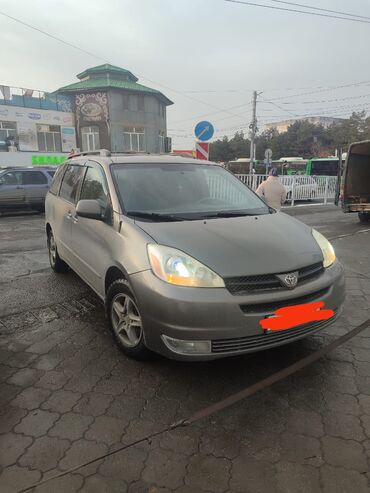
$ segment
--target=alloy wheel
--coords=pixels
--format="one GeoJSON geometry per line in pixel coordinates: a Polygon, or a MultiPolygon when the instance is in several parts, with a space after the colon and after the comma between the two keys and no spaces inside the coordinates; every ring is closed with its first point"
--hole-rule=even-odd
{"type": "Polygon", "coordinates": [[[56,246],[54,237],[52,233],[49,234],[49,239],[48,243],[49,247],[49,258],[51,266],[53,266],[54,268],[56,261],[56,246]]]}
{"type": "Polygon", "coordinates": [[[128,294],[120,293],[113,298],[111,305],[111,320],[113,329],[116,335],[123,345],[129,348],[135,348],[140,342],[143,334],[141,317],[137,307],[133,299],[128,294]]]}

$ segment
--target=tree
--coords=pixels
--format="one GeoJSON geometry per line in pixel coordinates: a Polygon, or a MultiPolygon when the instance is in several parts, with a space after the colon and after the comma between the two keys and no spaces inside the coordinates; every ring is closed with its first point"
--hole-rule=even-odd
{"type": "Polygon", "coordinates": [[[249,157],[250,149],[250,142],[248,139],[244,138],[244,136],[243,132],[237,132],[234,136],[230,141],[230,145],[234,155],[233,159],[244,158],[249,157]]]}
{"type": "Polygon", "coordinates": [[[209,157],[211,161],[221,162],[225,162],[230,161],[234,159],[232,148],[228,138],[226,136],[221,139],[215,141],[210,144],[209,153],[209,157]]]}
{"type": "MultiPolygon", "coordinates": [[[[275,129],[267,129],[256,137],[256,157],[259,161],[264,159],[264,153],[267,148],[272,148],[274,160],[283,157],[301,157],[306,158],[332,156],[338,147],[346,149],[351,142],[363,140],[370,140],[370,116],[366,116],[365,111],[352,113],[349,118],[325,128],[321,125],[315,125],[305,120],[298,120],[288,127],[286,132],[280,133],[275,129]]],[[[250,150],[250,141],[244,137],[243,132],[237,132],[231,140],[226,137],[211,144],[210,149],[210,159],[220,161],[228,161],[243,157],[248,157],[250,150]]]]}
{"type": "Polygon", "coordinates": [[[350,118],[334,124],[329,127],[328,132],[334,147],[348,147],[350,143],[363,140],[370,139],[370,117],[366,117],[366,111],[360,112],[353,112],[350,118]]]}

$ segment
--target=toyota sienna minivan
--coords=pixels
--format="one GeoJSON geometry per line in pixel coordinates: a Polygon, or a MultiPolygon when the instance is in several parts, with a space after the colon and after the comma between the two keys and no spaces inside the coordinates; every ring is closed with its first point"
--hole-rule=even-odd
{"type": "Polygon", "coordinates": [[[50,263],[53,270],[59,273],[72,268],[96,293],[105,303],[107,319],[114,338],[122,350],[131,357],[142,359],[155,352],[174,359],[205,360],[257,351],[288,343],[312,334],[333,322],[339,314],[344,298],[344,272],[329,241],[317,231],[293,218],[270,207],[231,173],[215,163],[165,155],[111,155],[108,151],[76,155],[59,167],[46,200],[46,229],[50,263]]]}

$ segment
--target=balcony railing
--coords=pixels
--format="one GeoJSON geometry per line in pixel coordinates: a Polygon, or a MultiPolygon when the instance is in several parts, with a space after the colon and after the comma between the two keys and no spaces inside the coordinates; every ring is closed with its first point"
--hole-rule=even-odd
{"type": "Polygon", "coordinates": [[[54,93],[48,93],[44,91],[35,90],[15,87],[0,85],[0,105],[23,107],[35,109],[39,109],[59,111],[70,112],[73,110],[72,99],[71,97],[54,93]]]}

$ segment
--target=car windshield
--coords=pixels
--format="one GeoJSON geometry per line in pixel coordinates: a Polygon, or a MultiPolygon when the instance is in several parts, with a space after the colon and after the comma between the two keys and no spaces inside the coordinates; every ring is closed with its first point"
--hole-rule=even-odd
{"type": "Polygon", "coordinates": [[[127,214],[150,220],[158,220],[162,216],[164,220],[176,220],[239,216],[246,215],[267,214],[271,211],[260,198],[229,172],[216,165],[202,165],[190,163],[172,164],[157,164],[120,164],[112,165],[112,170],[122,205],[127,214]]]}

